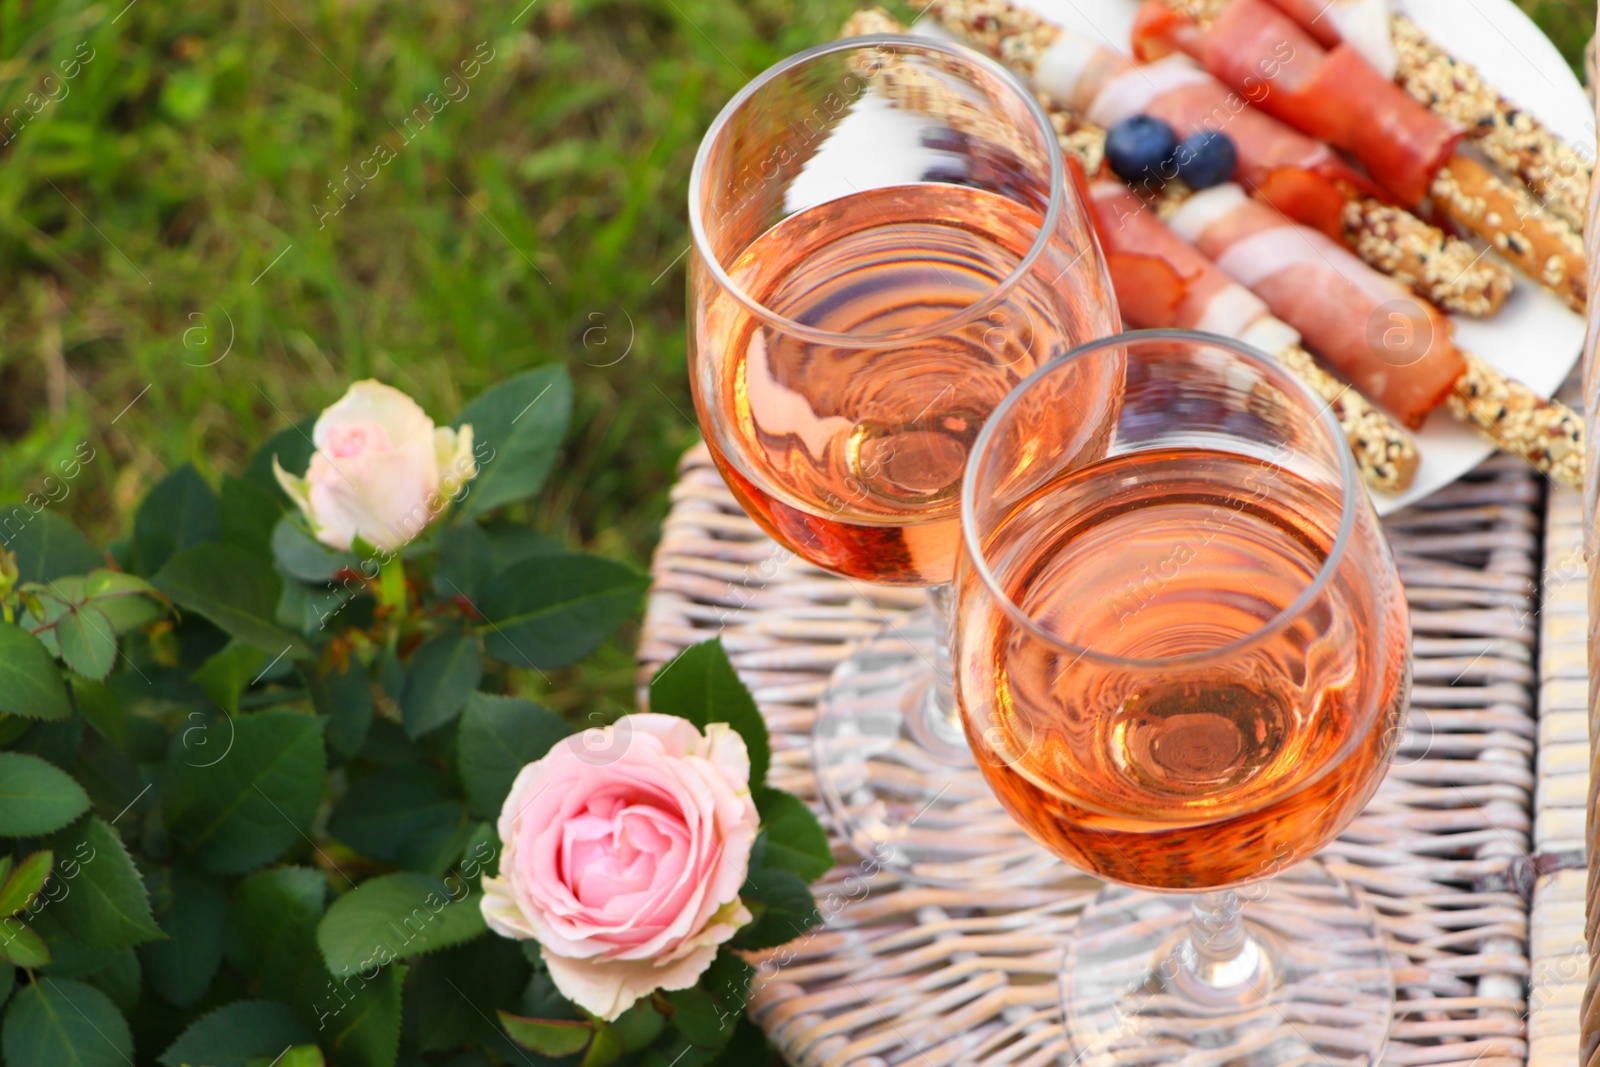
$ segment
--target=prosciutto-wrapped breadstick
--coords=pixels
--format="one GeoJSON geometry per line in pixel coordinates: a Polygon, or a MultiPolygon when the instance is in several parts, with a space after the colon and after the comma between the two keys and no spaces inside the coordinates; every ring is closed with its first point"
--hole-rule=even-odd
{"type": "Polygon", "coordinates": [[[1491,243],[1511,261],[1577,309],[1584,308],[1587,286],[1581,238],[1568,223],[1541,208],[1522,188],[1508,185],[1480,164],[1456,152],[1462,129],[1429,112],[1374,68],[1348,41],[1328,50],[1296,22],[1265,0],[1227,0],[1207,26],[1160,0],[1147,0],[1135,28],[1134,51],[1147,60],[1182,51],[1198,60],[1215,76],[1241,93],[1261,84],[1270,69],[1270,86],[1253,105],[1360,159],[1373,179],[1404,205],[1416,205],[1430,195],[1448,216],[1491,243]]]}
{"type": "Polygon", "coordinates": [[[1582,483],[1583,431],[1580,417],[1564,405],[1543,399],[1455,346],[1448,321],[1317,231],[1296,224],[1245,195],[1237,186],[1226,184],[1196,194],[1171,208],[1169,224],[1230,276],[1263,299],[1272,312],[1300,331],[1309,346],[1371,398],[1412,427],[1443,401],[1455,415],[1484,432],[1501,447],[1525,458],[1560,484],[1574,486],[1582,483]]]}
{"type": "MultiPolygon", "coordinates": [[[[1547,209],[1581,233],[1593,168],[1578,152],[1523,109],[1504,98],[1486,82],[1476,68],[1449,55],[1408,18],[1392,13],[1386,0],[1270,0],[1328,48],[1349,41],[1382,74],[1397,81],[1406,92],[1440,118],[1462,128],[1492,162],[1523,180],[1547,209]]],[[[1187,10],[1202,21],[1220,11],[1227,0],[1171,0],[1173,6],[1187,10]]]]}
{"type": "MultiPolygon", "coordinates": [[[[1004,0],[935,0],[931,9],[948,28],[1005,59],[1048,96],[1103,127],[1140,112],[1154,115],[1184,134],[1210,129],[1227,132],[1238,152],[1238,180],[1256,195],[1296,220],[1341,238],[1364,259],[1442,307],[1475,317],[1494,313],[1512,289],[1512,276],[1503,265],[1460,240],[1373,195],[1372,186],[1326,145],[1249,105],[1247,97],[1227,88],[1184,56],[1173,55],[1146,66],[1137,65],[1118,53],[1068,34],[1004,0]]],[[[1266,82],[1256,82],[1248,96],[1271,90],[1266,82]]]]}
{"type": "Polygon", "coordinates": [[[1301,345],[1299,332],[1273,316],[1264,301],[1237,283],[1169,228],[1121,182],[1105,180],[1091,184],[1088,199],[1125,322],[1136,328],[1174,328],[1199,330],[1231,337],[1271,353],[1327,402],[1341,425],[1363,477],[1374,490],[1400,492],[1410,485],[1420,458],[1409,435],[1350,386],[1321,368],[1301,345]]]}

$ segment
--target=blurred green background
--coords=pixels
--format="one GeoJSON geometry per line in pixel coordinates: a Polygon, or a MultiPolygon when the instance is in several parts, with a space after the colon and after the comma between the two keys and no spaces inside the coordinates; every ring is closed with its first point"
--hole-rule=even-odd
{"type": "MultiPolygon", "coordinates": [[[[564,461],[531,519],[540,527],[601,552],[644,563],[664,514],[677,456],[693,441],[682,335],[686,180],[700,134],[736,88],[779,57],[832,36],[857,0],[436,0],[381,4],[363,0],[111,0],[0,0],[0,121],[0,166],[0,501],[22,498],[85,439],[97,452],[59,506],[100,541],[121,532],[142,492],[168,468],[189,459],[215,479],[276,428],[332,401],[351,380],[374,375],[412,393],[442,422],[488,383],[529,365],[559,360],[574,372],[579,407],[564,461]],[[14,112],[31,92],[47,99],[37,114],[14,112]]],[[[1593,0],[1522,0],[1575,64],[1594,26],[1593,0]]],[[[624,700],[633,668],[619,646],[578,686],[624,700]]]]}

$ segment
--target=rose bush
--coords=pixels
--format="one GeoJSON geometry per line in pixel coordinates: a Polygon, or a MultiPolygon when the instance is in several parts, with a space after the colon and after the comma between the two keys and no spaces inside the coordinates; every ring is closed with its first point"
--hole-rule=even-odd
{"type": "Polygon", "coordinates": [[[0,506],[0,869],[0,1052],[7,1067],[54,1063],[409,1067],[581,1057],[582,1064],[749,1065],[761,1059],[761,1035],[741,1019],[751,973],[739,952],[782,944],[818,920],[806,885],[832,863],[824,834],[801,802],[765,785],[768,743],[760,715],[717,642],[688,648],[651,683],[649,715],[583,712],[600,725],[583,732],[535,700],[635,614],[648,579],[630,566],[568,548],[515,520],[555,462],[570,417],[571,385],[560,369],[539,368],[501,382],[440,427],[401,391],[361,382],[317,418],[281,429],[240,472],[213,482],[190,465],[171,472],[141,502],[128,537],[97,547],[48,506],[8,525],[0,506]],[[563,850],[560,879],[544,866],[553,847],[563,850]]]}

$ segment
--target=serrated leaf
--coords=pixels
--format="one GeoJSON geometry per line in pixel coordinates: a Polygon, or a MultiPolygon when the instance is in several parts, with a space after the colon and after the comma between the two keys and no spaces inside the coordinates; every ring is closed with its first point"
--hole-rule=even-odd
{"type": "Polygon", "coordinates": [[[83,574],[104,564],[105,556],[69,521],[53,511],[48,510],[33,516],[18,529],[13,530],[8,520],[10,513],[0,513],[0,547],[16,553],[20,582],[48,582],[64,576],[83,574]]]}
{"type": "Polygon", "coordinates": [[[441,538],[439,561],[434,573],[433,584],[435,591],[441,598],[463,597],[475,604],[492,577],[527,559],[564,552],[566,548],[560,541],[520,523],[494,521],[479,523],[469,521],[446,527],[441,538]]]}
{"type": "Polygon", "coordinates": [[[209,757],[207,766],[195,766],[178,758],[170,765],[165,814],[175,836],[203,867],[215,873],[242,873],[273,860],[292,844],[303,841],[321,798],[326,762],[320,718],[284,711],[267,711],[227,720],[235,731],[231,748],[220,758],[209,757]]]}
{"type": "Polygon", "coordinates": [[[739,1014],[730,1012],[706,991],[698,987],[666,992],[664,997],[674,1010],[669,1023],[688,1041],[703,1048],[720,1049],[731,1036],[739,1014]]]}
{"type": "MultiPolygon", "coordinates": [[[[274,1057],[263,1056],[250,1061],[247,1067],[326,1067],[326,1061],[319,1046],[308,1044],[293,1047],[274,1057]]],[[[484,1067],[488,1067],[486,1060],[484,1067]]]]}
{"type": "Polygon", "coordinates": [[[334,902],[319,923],[317,937],[326,964],[335,977],[342,977],[472,940],[487,930],[476,896],[458,878],[454,893],[443,881],[419,874],[402,872],[369,879],[334,902]]]}
{"type": "Polygon", "coordinates": [[[280,628],[274,620],[282,582],[265,560],[235,546],[209,543],[189,547],[173,555],[151,581],[181,608],[202,616],[238,640],[267,652],[271,656],[285,654],[293,658],[303,658],[310,653],[303,639],[280,628]]]}
{"type": "Polygon", "coordinates": [[[239,698],[269,663],[269,654],[254,646],[231,644],[210,657],[188,677],[195,683],[212,703],[232,714],[239,713],[239,698]]]}
{"type": "Polygon", "coordinates": [[[43,887],[52,869],[53,853],[48,850],[39,850],[30,854],[12,869],[0,883],[0,917],[13,915],[29,905],[43,887]]]}
{"type": "Polygon", "coordinates": [[[349,1063],[356,1067],[392,1067],[396,1060],[400,1041],[402,1012],[402,990],[407,969],[402,965],[381,968],[374,979],[357,983],[345,982],[340,984],[341,991],[355,983],[356,989],[347,1002],[330,996],[325,1007],[327,1014],[318,1018],[318,1034],[337,1064],[349,1063]]]}
{"type": "Polygon", "coordinates": [[[158,1062],[168,1067],[182,1067],[189,1064],[203,1064],[207,1067],[245,1067],[257,1057],[274,1058],[288,1048],[314,1041],[314,1036],[289,1006],[274,1000],[243,1000],[213,1010],[194,1020],[159,1057],[158,1062]]]}
{"type": "Polygon", "coordinates": [[[652,712],[682,716],[702,729],[712,722],[727,722],[745,741],[751,764],[750,781],[753,787],[764,783],[770,760],[770,742],[768,730],[755,701],[731,664],[718,637],[686,649],[657,672],[650,684],[650,708],[652,712]]]}
{"type": "Polygon", "coordinates": [[[135,515],[133,530],[134,562],[133,570],[140,574],[150,575],[158,571],[180,550],[216,539],[218,535],[218,503],[216,495],[192,464],[187,463],[168,474],[149,491],[135,515]]]}
{"type": "Polygon", "coordinates": [[[568,666],[590,653],[635,611],[649,577],[621,563],[582,553],[566,553],[528,559],[494,578],[479,605],[489,624],[482,630],[487,653],[509,666],[541,669],[568,666]]]}
{"type": "Polygon", "coordinates": [[[762,1030],[746,1016],[741,1014],[728,1043],[714,1061],[713,1067],[745,1067],[769,1062],[773,1054],[762,1030]]]}
{"type": "Polygon", "coordinates": [[[154,915],[167,939],[142,946],[141,955],[151,987],[167,1001],[181,1007],[191,1007],[206,994],[221,962],[229,905],[226,888],[220,880],[189,865],[180,862],[162,871],[164,883],[155,894],[157,905],[154,915]]]}
{"type": "Polygon", "coordinates": [[[643,998],[627,1009],[612,1023],[612,1027],[622,1039],[625,1051],[640,1051],[653,1043],[665,1027],[666,1018],[656,1011],[651,998],[643,998]]]}
{"type": "Polygon", "coordinates": [[[322,964],[316,941],[316,927],[324,912],[327,883],[322,872],[300,866],[266,870],[243,879],[234,891],[229,919],[230,931],[226,946],[228,962],[238,972],[253,975],[263,995],[299,1006],[309,1014],[312,1002],[328,996],[324,984],[331,979],[322,964]]]}
{"type": "Polygon", "coordinates": [[[556,1058],[577,1054],[587,1048],[595,1035],[595,1025],[589,1021],[544,1020],[524,1017],[502,1010],[498,1014],[505,1031],[516,1043],[541,1055],[556,1058]]]}
{"type": "Polygon", "coordinates": [[[287,574],[304,582],[322,583],[331,582],[342,570],[359,568],[361,561],[354,553],[331,548],[317,541],[303,525],[303,520],[294,514],[284,514],[277,520],[271,535],[271,552],[279,567],[287,574]]]}
{"type": "Polygon", "coordinates": [[[114,951],[110,963],[82,979],[107,995],[116,1007],[126,1015],[132,1013],[139,1003],[142,986],[142,972],[137,953],[131,948],[114,951]]]}
{"type": "Polygon", "coordinates": [[[465,823],[462,805],[437,772],[421,764],[407,763],[381,769],[353,783],[332,813],[328,826],[331,836],[368,856],[416,869],[432,870],[442,865],[438,861],[448,842],[453,841],[465,823]]]}
{"type": "Polygon", "coordinates": [[[164,936],[153,917],[143,880],[116,831],[100,817],[91,815],[49,838],[48,844],[58,858],[58,869],[64,881],[70,881],[70,892],[52,904],[49,911],[67,933],[90,948],[121,949],[164,936]],[[68,879],[68,856],[78,863],[76,873],[68,879]]]}
{"type": "Polygon", "coordinates": [[[438,1052],[478,1043],[504,1047],[502,1058],[515,1065],[518,1056],[493,1020],[495,1010],[516,1008],[531,971],[516,941],[498,937],[485,937],[414,961],[408,980],[406,1010],[415,1014],[416,1042],[422,1052],[438,1052]]]}
{"type": "Polygon", "coordinates": [[[785,792],[761,786],[753,789],[753,796],[767,841],[764,859],[765,865],[790,871],[810,884],[832,869],[834,861],[825,830],[812,812],[799,798],[785,792]]]}
{"type": "Polygon", "coordinates": [[[746,960],[735,952],[723,947],[701,977],[699,987],[709,992],[732,1016],[742,1013],[749,998],[754,969],[746,960]]]}
{"type": "Polygon", "coordinates": [[[764,867],[750,872],[740,892],[741,900],[757,914],[756,919],[737,934],[731,944],[742,950],[756,950],[777,947],[786,944],[821,922],[821,917],[806,883],[797,876],[785,870],[764,867]]]}
{"type": "Polygon", "coordinates": [[[461,512],[468,517],[477,516],[502,505],[528,499],[538,492],[548,475],[569,424],[572,401],[571,379],[562,366],[551,365],[522,372],[495,385],[466,406],[454,425],[471,425],[479,470],[472,482],[461,512]]]}
{"type": "Polygon", "coordinates": [[[67,666],[77,674],[94,681],[102,681],[116,662],[118,644],[111,620],[93,603],[73,606],[58,618],[54,632],[60,653],[67,666]]]}
{"type": "Polygon", "coordinates": [[[43,758],[18,752],[0,752],[0,836],[29,837],[46,834],[66,826],[88,809],[89,799],[82,787],[69,775],[43,758]]]}
{"type": "Polygon", "coordinates": [[[324,672],[314,667],[305,667],[308,691],[314,707],[327,721],[325,735],[330,747],[345,757],[352,757],[361,750],[372,722],[373,704],[371,681],[368,670],[353,659],[343,671],[335,665],[324,672]]]}
{"type": "Polygon", "coordinates": [[[496,818],[517,774],[525,765],[543,757],[554,744],[571,734],[571,728],[560,717],[531,701],[474,692],[467,701],[458,734],[457,755],[460,773],[473,813],[483,818],[496,818]]]}
{"type": "Polygon", "coordinates": [[[579,1067],[609,1067],[619,1059],[627,1049],[621,1036],[615,1028],[608,1024],[602,1022],[597,1024],[594,1038],[583,1058],[579,1067]]]}
{"type": "Polygon", "coordinates": [[[51,955],[43,939],[25,923],[13,916],[0,923],[0,959],[21,968],[38,969],[47,966],[51,961],[51,955]]]}
{"type": "Polygon", "coordinates": [[[72,676],[69,680],[71,702],[87,723],[111,744],[121,748],[128,744],[129,730],[126,712],[121,701],[108,685],[72,676]]]}
{"type": "Polygon", "coordinates": [[[129,1026],[110,999],[102,992],[82,982],[45,977],[17,992],[6,1012],[3,1037],[4,1058],[8,1065],[49,1065],[55,1067],[125,1067],[133,1062],[133,1043],[129,1026]]]}
{"type": "Polygon", "coordinates": [[[219,495],[219,538],[225,543],[232,544],[262,556],[271,556],[271,535],[282,509],[279,499],[266,489],[247,479],[224,474],[219,495]]]}
{"type": "Polygon", "coordinates": [[[273,472],[274,457],[285,471],[298,477],[305,474],[315,447],[311,436],[317,415],[308,414],[293,424],[280,428],[261,445],[251,457],[242,477],[272,495],[282,508],[291,506],[291,501],[278,484],[273,472]]]}
{"type": "Polygon", "coordinates": [[[400,699],[402,721],[409,736],[415,739],[453,720],[460,712],[482,677],[482,657],[476,640],[468,635],[457,633],[444,633],[430,639],[417,648],[406,665],[406,676],[400,699]]]}
{"type": "Polygon", "coordinates": [[[15,626],[0,623],[0,712],[11,714],[30,719],[55,721],[69,719],[71,709],[60,673],[50,653],[37,637],[15,626]]]}

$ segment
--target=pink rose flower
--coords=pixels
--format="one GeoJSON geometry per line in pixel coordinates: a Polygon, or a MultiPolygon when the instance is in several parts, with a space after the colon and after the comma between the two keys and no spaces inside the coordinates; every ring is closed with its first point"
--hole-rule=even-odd
{"type": "Polygon", "coordinates": [[[724,943],[752,918],[739,899],[759,821],[749,787],[750,764],[744,740],[726,724],[711,723],[703,734],[685,719],[657,714],[632,714],[610,727],[570,738],[518,773],[497,825],[503,846],[498,877],[484,877],[481,909],[490,927],[505,937],[537,940],[557,988],[570,1000],[602,1019],[613,1020],[640,998],[658,989],[676,990],[693,986],[724,943]]]}

